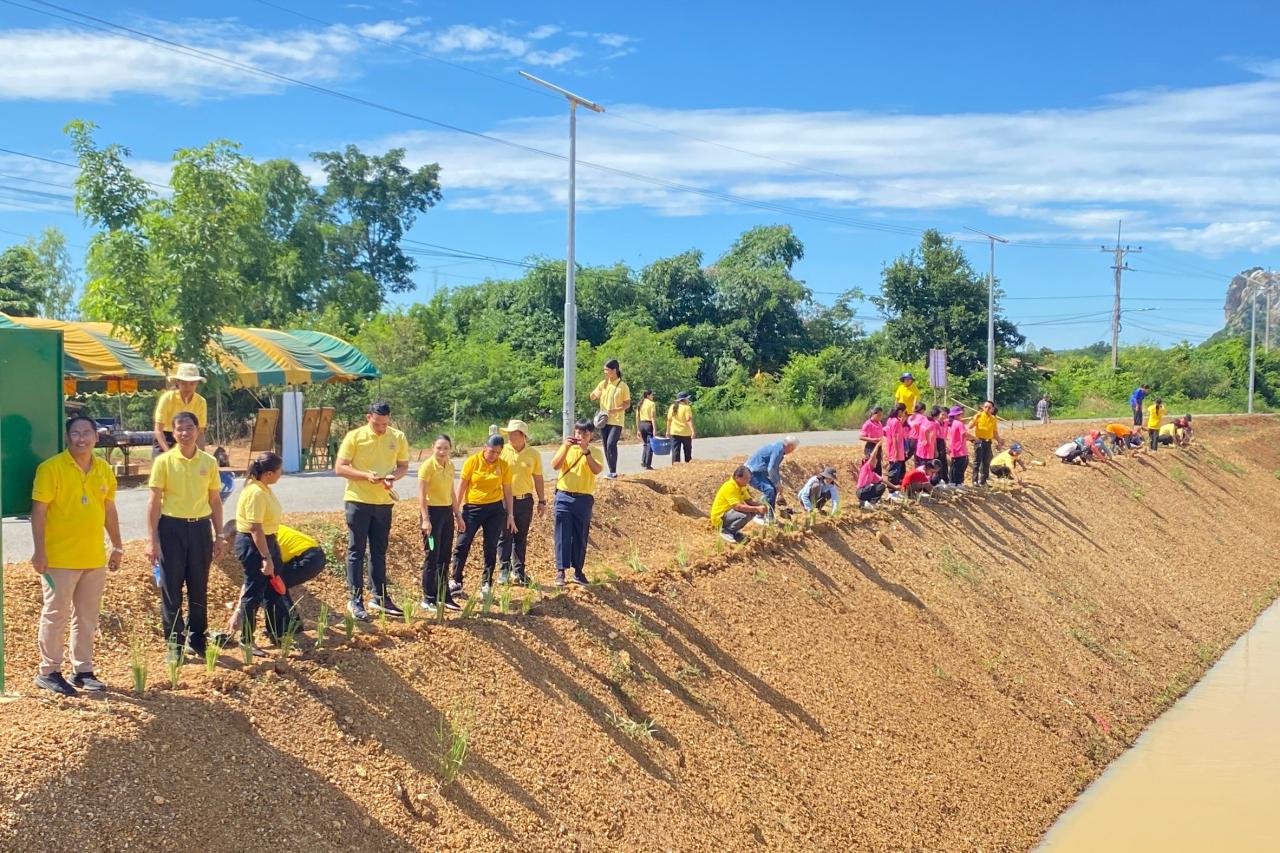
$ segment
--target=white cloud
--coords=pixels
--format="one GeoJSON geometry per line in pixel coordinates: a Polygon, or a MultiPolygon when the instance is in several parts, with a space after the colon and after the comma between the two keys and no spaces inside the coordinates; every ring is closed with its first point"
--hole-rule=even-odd
{"type": "Polygon", "coordinates": [[[393,41],[409,32],[410,28],[406,22],[400,22],[385,20],[370,24],[359,24],[354,27],[355,31],[363,36],[389,41],[393,41]]]}
{"type": "Polygon", "coordinates": [[[593,35],[597,42],[605,47],[618,48],[623,47],[634,40],[630,37],[625,35],[614,33],[598,33],[593,35]]]}
{"type": "Polygon", "coordinates": [[[548,38],[561,32],[561,27],[555,25],[545,24],[537,27],[533,30],[526,34],[526,37],[535,41],[539,41],[548,38]]]}
{"type": "Polygon", "coordinates": [[[468,25],[453,25],[444,30],[430,34],[428,44],[434,50],[441,53],[501,54],[511,57],[522,57],[530,47],[526,40],[511,36],[491,28],[468,25]]]}
{"type": "MultiPolygon", "coordinates": [[[[1207,254],[1240,249],[1263,250],[1280,244],[1280,77],[1266,76],[1234,84],[1190,89],[1120,93],[1091,108],[921,115],[743,109],[671,110],[619,105],[603,116],[585,115],[578,121],[580,159],[772,204],[823,210],[845,218],[941,216],[947,211],[1010,218],[1057,240],[1114,240],[1116,219],[1125,219],[1125,240],[1159,242],[1207,254]],[[689,139],[696,136],[763,155],[770,160],[689,139]]],[[[440,161],[449,202],[504,211],[513,192],[521,193],[520,209],[563,205],[563,162],[448,134],[412,131],[374,144],[406,145],[415,161],[440,161]]],[[[727,204],[582,166],[578,172],[579,200],[584,207],[643,206],[668,215],[693,215],[727,204]]],[[[555,118],[506,122],[490,132],[514,142],[564,154],[564,120],[555,118]]]]}
{"type": "Polygon", "coordinates": [[[581,50],[571,47],[563,47],[553,51],[529,51],[524,57],[527,62],[534,65],[552,67],[558,67],[582,56],[581,50]]]}

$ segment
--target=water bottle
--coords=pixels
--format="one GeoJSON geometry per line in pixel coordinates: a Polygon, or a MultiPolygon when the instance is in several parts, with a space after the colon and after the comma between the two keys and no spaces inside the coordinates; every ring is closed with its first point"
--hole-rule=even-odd
{"type": "Polygon", "coordinates": [[[163,585],[161,566],[158,561],[153,564],[153,576],[154,582],[157,588],[163,590],[164,584],[163,585]]]}

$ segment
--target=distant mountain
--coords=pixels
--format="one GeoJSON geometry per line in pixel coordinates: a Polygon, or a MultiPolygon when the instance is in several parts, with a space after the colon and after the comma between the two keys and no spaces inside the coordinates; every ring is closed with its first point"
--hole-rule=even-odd
{"type": "MultiPolygon", "coordinates": [[[[1249,305],[1245,299],[1245,290],[1250,282],[1249,276],[1253,275],[1256,282],[1260,277],[1254,274],[1263,271],[1263,267],[1254,267],[1243,271],[1232,278],[1228,286],[1224,307],[1225,332],[1230,333],[1248,332],[1250,325],[1249,305]]],[[[1258,301],[1258,331],[1261,335],[1265,328],[1266,294],[1260,294],[1258,301]]],[[[1273,295],[1271,319],[1273,326],[1280,311],[1280,300],[1273,295]]],[[[1280,277],[1273,273],[1272,278],[1280,284],[1280,277]]]]}

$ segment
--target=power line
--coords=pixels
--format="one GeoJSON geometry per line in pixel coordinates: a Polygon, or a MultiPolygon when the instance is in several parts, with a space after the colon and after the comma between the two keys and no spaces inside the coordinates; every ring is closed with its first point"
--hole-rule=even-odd
{"type": "Polygon", "coordinates": [[[1112,371],[1118,369],[1118,355],[1119,337],[1121,326],[1121,283],[1123,270],[1131,269],[1126,265],[1125,256],[1130,253],[1142,253],[1142,247],[1132,248],[1127,245],[1121,247],[1120,240],[1122,222],[1118,223],[1116,243],[1113,248],[1102,247],[1103,252],[1114,252],[1115,290],[1115,298],[1112,318],[1112,371]]]}

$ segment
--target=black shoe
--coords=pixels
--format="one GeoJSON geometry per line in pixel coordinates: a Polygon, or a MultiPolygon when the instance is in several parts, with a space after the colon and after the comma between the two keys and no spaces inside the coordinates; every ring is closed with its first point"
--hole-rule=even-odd
{"type": "Polygon", "coordinates": [[[575,570],[572,578],[573,582],[581,586],[585,587],[589,586],[590,582],[582,571],[575,570]]]}
{"type": "Polygon", "coordinates": [[[57,694],[69,697],[76,697],[78,694],[75,688],[67,682],[60,672],[56,672],[46,675],[37,675],[32,682],[37,686],[57,694]]]}
{"type": "Polygon", "coordinates": [[[365,608],[362,600],[358,599],[352,599],[347,606],[348,611],[353,618],[357,620],[366,622],[370,620],[369,614],[365,608]]]}
{"type": "Polygon", "coordinates": [[[525,572],[520,572],[514,575],[514,582],[518,585],[528,587],[533,585],[531,579],[525,572]]]}
{"type": "Polygon", "coordinates": [[[97,679],[92,671],[82,673],[78,672],[73,675],[72,682],[74,687],[87,692],[96,693],[103,692],[107,689],[105,683],[97,679]]]}
{"type": "Polygon", "coordinates": [[[451,597],[444,600],[444,607],[446,610],[458,612],[464,609],[451,597]]]}
{"type": "Polygon", "coordinates": [[[183,650],[185,655],[196,658],[200,660],[204,660],[206,653],[205,647],[196,648],[190,645],[186,645],[183,650]]]}
{"type": "Polygon", "coordinates": [[[375,596],[371,597],[369,605],[369,610],[384,612],[388,617],[398,618],[403,616],[403,612],[391,599],[389,595],[380,596],[375,596]]]}

